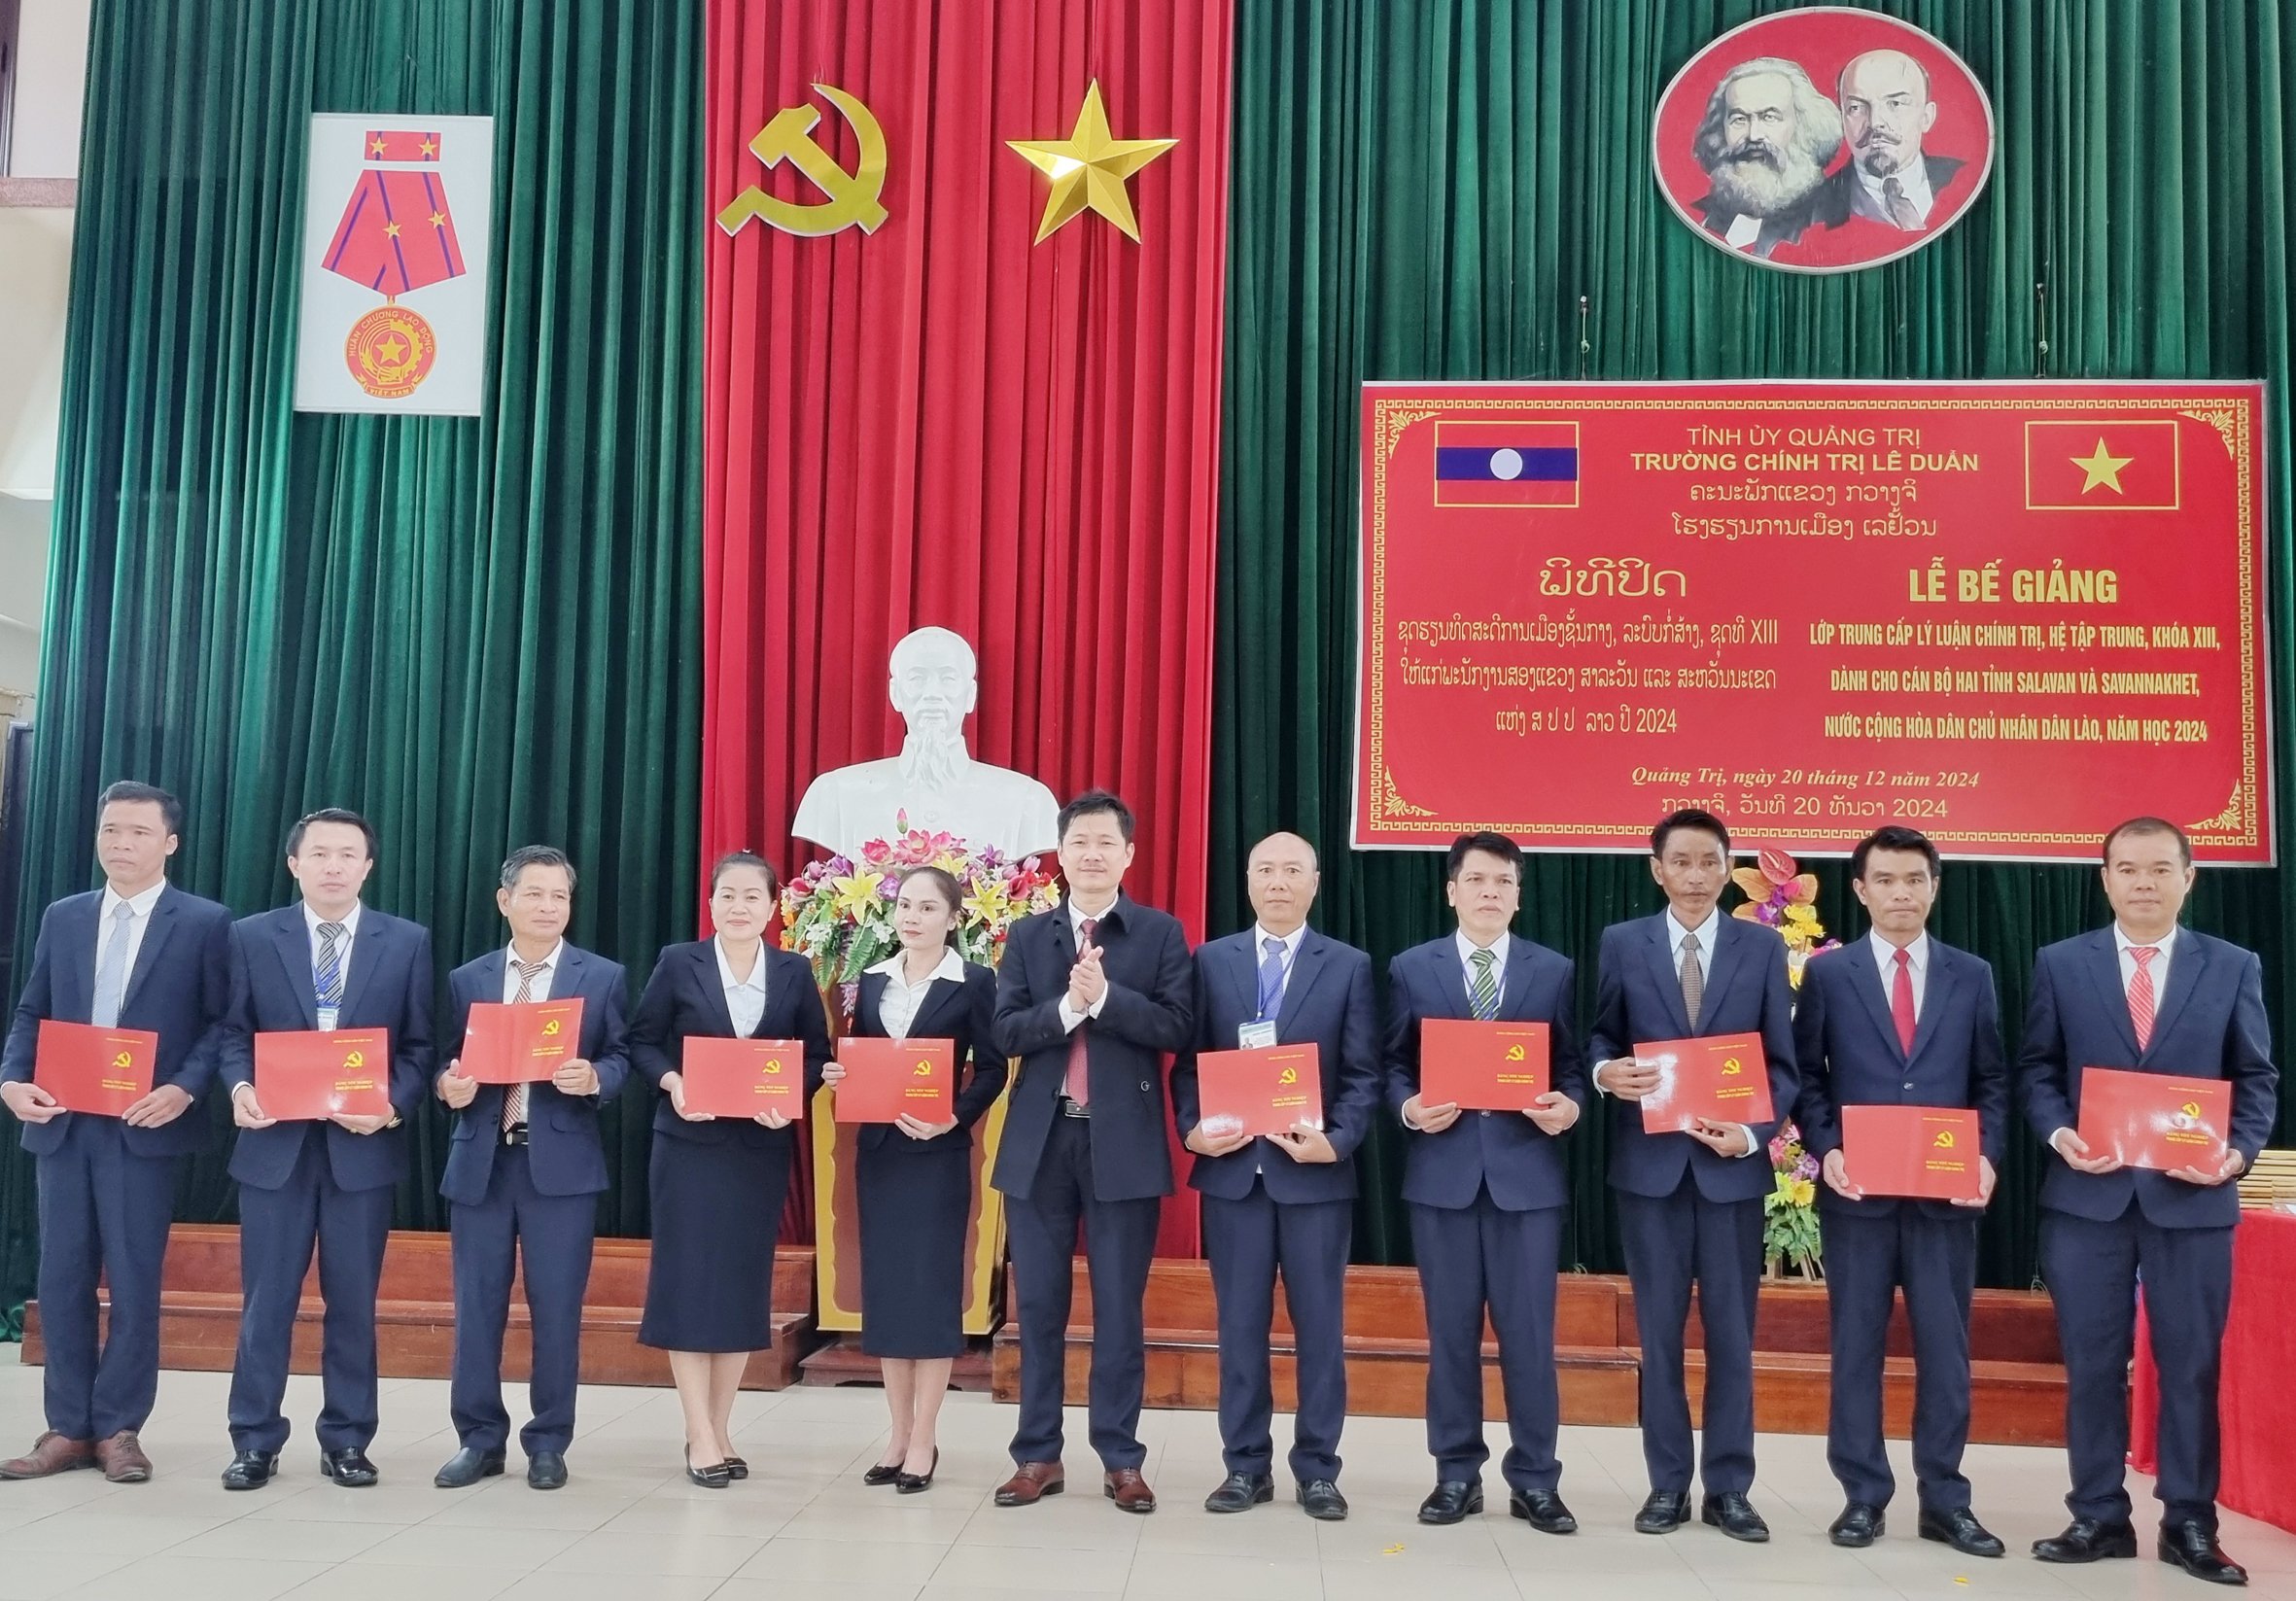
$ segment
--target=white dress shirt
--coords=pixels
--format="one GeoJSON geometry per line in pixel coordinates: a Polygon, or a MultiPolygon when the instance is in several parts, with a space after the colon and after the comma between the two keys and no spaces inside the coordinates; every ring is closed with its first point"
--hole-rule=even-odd
{"type": "Polygon", "coordinates": [[[729,963],[722,940],[713,937],[712,943],[728,1011],[737,1036],[750,1037],[761,1023],[767,1004],[766,980],[768,954],[761,942],[750,974],[747,979],[736,978],[729,963]]]}
{"type": "MultiPolygon", "coordinates": [[[[351,955],[364,903],[355,902],[350,910],[336,922],[343,931],[337,942],[336,948],[346,997],[351,968],[351,955]]],[[[322,944],[320,926],[328,921],[315,912],[306,900],[303,904],[307,930],[314,991],[322,944]]],[[[330,1031],[337,1027],[339,1012],[337,1008],[321,1005],[317,1009],[318,1028],[330,1031]]]]}
{"type": "Polygon", "coordinates": [[[95,953],[96,972],[101,972],[104,951],[113,934],[118,909],[124,904],[132,914],[126,923],[126,944],[122,971],[122,999],[133,982],[136,961],[156,903],[167,887],[165,879],[124,900],[107,885],[100,904],[95,953]]]}
{"type": "MultiPolygon", "coordinates": [[[[1907,954],[1915,1016],[1918,1022],[1926,997],[1927,973],[1930,962],[1930,944],[1925,930],[1903,949],[1907,954]]],[[[1877,931],[1868,936],[1873,955],[1879,968],[1885,997],[1894,999],[1897,947],[1887,940],[1877,931]]]]}
{"type": "Polygon", "coordinates": [[[1289,934],[1277,936],[1255,922],[1252,931],[1251,957],[1254,973],[1254,994],[1257,999],[1258,970],[1268,957],[1267,942],[1271,939],[1277,940],[1281,948],[1279,955],[1281,974],[1274,1003],[1279,1010],[1288,988],[1289,977],[1306,930],[1306,924],[1303,923],[1289,934]]]}
{"type": "Polygon", "coordinates": [[[1504,929],[1488,947],[1477,946],[1462,929],[1454,933],[1454,947],[1462,966],[1463,978],[1471,1003],[1477,980],[1477,967],[1474,957],[1477,953],[1486,949],[1492,954],[1491,976],[1495,989],[1495,1004],[1503,1006],[1505,995],[1505,980],[1511,947],[1511,934],[1504,929]]]}
{"type": "MultiPolygon", "coordinates": [[[[1071,1032],[1089,1017],[1097,1018],[1103,1010],[1107,996],[1105,984],[1100,994],[1085,1011],[1079,1012],[1073,1008],[1064,990],[1059,1004],[1059,1014],[1064,1029],[1071,1032]]],[[[1081,952],[1085,943],[1083,924],[1088,919],[1096,922],[1115,910],[1118,903],[1115,899],[1096,913],[1087,914],[1072,899],[1066,904],[1076,947],[1081,952]]]]}
{"type": "Polygon", "coordinates": [[[2131,939],[2116,921],[2112,928],[2124,995],[2128,993],[2138,969],[2132,950],[2147,944],[2158,953],[2149,960],[2148,969],[2152,982],[2156,1009],[2166,993],[2167,980],[2177,931],[2174,927],[2157,941],[2145,942],[2131,939]]]}
{"type": "MultiPolygon", "coordinates": [[[[565,948],[561,939],[543,958],[540,971],[534,975],[527,999],[537,1003],[549,1000],[556,970],[565,948]]],[[[506,949],[503,999],[506,1003],[513,1003],[517,1000],[522,981],[517,965],[522,959],[513,946],[506,949]]]]}
{"type": "Polygon", "coordinates": [[[945,980],[961,985],[965,980],[964,961],[954,947],[945,949],[940,962],[922,980],[912,985],[906,978],[906,952],[899,952],[866,971],[886,975],[887,982],[879,1002],[878,1022],[887,1038],[903,1041],[933,982],[945,980]]]}

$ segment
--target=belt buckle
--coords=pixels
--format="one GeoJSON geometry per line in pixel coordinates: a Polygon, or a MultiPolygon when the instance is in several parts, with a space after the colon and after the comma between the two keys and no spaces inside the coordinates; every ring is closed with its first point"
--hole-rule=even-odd
{"type": "Polygon", "coordinates": [[[522,1125],[517,1127],[501,1131],[499,1134],[499,1143],[505,1147],[527,1146],[531,1140],[530,1126],[522,1125]]]}
{"type": "Polygon", "coordinates": [[[1075,1119],[1090,1119],[1091,1113],[1088,1106],[1062,1095],[1059,1099],[1059,1108],[1062,1116],[1075,1119]]]}

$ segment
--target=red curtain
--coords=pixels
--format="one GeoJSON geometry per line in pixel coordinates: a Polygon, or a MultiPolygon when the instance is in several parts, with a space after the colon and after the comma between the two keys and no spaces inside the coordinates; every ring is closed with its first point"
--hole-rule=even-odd
{"type": "MultiPolygon", "coordinates": [[[[748,846],[792,868],[816,853],[787,830],[803,786],[823,769],[895,753],[903,731],[886,697],[888,647],[910,628],[936,623],[965,636],[978,651],[982,698],[966,733],[976,757],[1035,775],[1061,797],[1098,783],[1125,795],[1141,822],[1131,889],[1200,933],[1206,882],[1211,635],[1232,30],[1229,0],[709,0],[706,211],[713,216],[748,186],[803,205],[825,196],[789,162],[766,173],[747,144],[783,107],[817,106],[813,139],[848,173],[860,162],[855,135],[815,83],[855,95],[880,122],[887,145],[886,223],[807,239],[750,223],[730,238],[713,226],[706,262],[708,431],[705,521],[703,852],[748,846]],[[1005,141],[1066,139],[1096,78],[1114,137],[1180,141],[1127,184],[1143,242],[1090,212],[1035,245],[1049,182],[1005,141]]],[[[1184,1198],[1166,1213],[1165,1251],[1193,1253],[1196,1217],[1184,1198]]]]}

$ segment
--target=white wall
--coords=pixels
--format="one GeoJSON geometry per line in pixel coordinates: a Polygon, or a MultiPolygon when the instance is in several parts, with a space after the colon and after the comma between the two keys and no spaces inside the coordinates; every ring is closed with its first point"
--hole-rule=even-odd
{"type": "Polygon", "coordinates": [[[18,29],[18,69],[11,134],[10,176],[25,178],[76,178],[78,174],[91,0],[21,0],[18,29]]]}
{"type": "Polygon", "coordinates": [[[69,209],[0,206],[0,306],[6,306],[8,382],[0,383],[0,494],[47,500],[52,496],[75,212],[69,209]]]}
{"type": "Polygon", "coordinates": [[[12,699],[29,700],[37,686],[52,503],[46,500],[28,501],[0,494],[0,719],[13,713],[12,699]]]}

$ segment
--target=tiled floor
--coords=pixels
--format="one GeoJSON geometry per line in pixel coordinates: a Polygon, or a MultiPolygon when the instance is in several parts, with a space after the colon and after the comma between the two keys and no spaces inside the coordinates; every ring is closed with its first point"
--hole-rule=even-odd
{"type": "MultiPolygon", "coordinates": [[[[442,1382],[386,1382],[378,1488],[344,1491],[319,1479],[306,1432],[290,1446],[285,1477],[259,1493],[223,1492],[225,1375],[168,1374],[145,1440],[160,1473],[150,1485],[112,1487],[90,1473],[0,1487],[0,1601],[97,1595],[116,1601],[893,1601],[1025,1594],[1266,1601],[1647,1597],[1661,1601],[1855,1601],[1855,1597],[2012,1597],[2025,1601],[2203,1596],[2205,1586],[2151,1560],[2048,1569],[2020,1554],[2031,1540],[2061,1527],[2065,1463],[2057,1451],[1979,1446],[1968,1463],[1981,1514],[2018,1555],[1977,1563],[1912,1537],[1909,1488],[1889,1538],[1863,1554],[1832,1549],[1823,1532],[1839,1504],[1816,1439],[1764,1436],[1757,1502],[1776,1534],[1767,1548],[1739,1547],[1702,1526],[1650,1539],[1626,1528],[1643,1485],[1637,1436],[1625,1430],[1567,1429],[1563,1490],[1584,1528],[1576,1538],[1544,1537],[1508,1518],[1494,1465],[1489,1514],[1453,1529],[1421,1529],[1409,1517],[1431,1476],[1417,1423],[1366,1417],[1348,1425],[1344,1480],[1356,1514],[1342,1525],[1314,1525],[1285,1501],[1232,1518],[1202,1514],[1200,1500],[1220,1477],[1215,1422],[1207,1412],[1149,1412],[1147,1471],[1165,1506],[1149,1518],[1121,1515],[1100,1499],[1073,1412],[1070,1494],[1023,1511],[993,1508],[1012,1412],[975,1397],[953,1397],[944,1419],[944,1468],[930,1493],[906,1498],[857,1482],[882,1439],[882,1400],[874,1389],[744,1396],[735,1431],[755,1477],[722,1493],[689,1486],[678,1470],[678,1415],[668,1390],[586,1390],[568,1489],[539,1495],[513,1471],[472,1492],[438,1492],[429,1479],[453,1448],[442,1382]]],[[[2256,1575],[2251,1593],[2296,1601],[2296,1537],[2232,1516],[2226,1545],[2256,1575]]],[[[21,1449],[40,1429],[40,1376],[0,1346],[0,1447],[21,1449]]],[[[288,1410],[302,1430],[318,1406],[315,1380],[296,1378],[288,1410]]]]}

